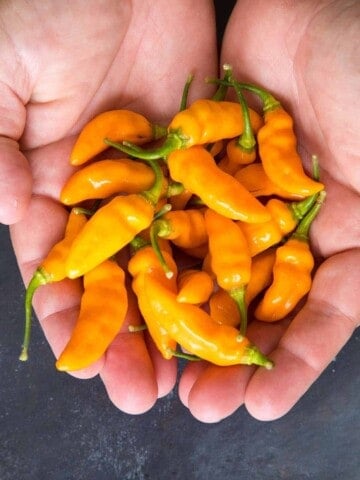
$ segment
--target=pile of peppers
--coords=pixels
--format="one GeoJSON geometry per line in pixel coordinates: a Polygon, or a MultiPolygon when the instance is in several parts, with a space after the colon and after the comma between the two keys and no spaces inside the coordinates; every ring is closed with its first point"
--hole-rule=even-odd
{"type": "Polygon", "coordinates": [[[213,98],[201,98],[188,105],[188,93],[192,77],[186,82],[178,111],[167,126],[156,125],[139,113],[123,109],[107,111],[93,118],[81,131],[73,147],[69,161],[76,169],[62,188],[60,201],[70,211],[63,239],[54,246],[36,270],[26,290],[25,303],[25,332],[20,360],[27,360],[30,337],[33,295],[39,286],[65,279],[83,279],[83,292],[78,317],[69,340],[56,362],[57,370],[70,371],[85,368],[100,358],[122,328],[127,314],[129,287],[135,295],[144,324],[131,330],[147,329],[165,360],[177,356],[192,360],[202,359],[217,365],[252,364],[270,369],[274,364],[247,338],[247,327],[252,318],[265,322],[275,322],[288,317],[310,290],[315,261],[309,243],[309,230],[324,201],[325,192],[315,160],[312,174],[306,173],[297,149],[297,141],[292,118],[272,94],[261,87],[235,80],[230,66],[225,64],[223,78],[207,80],[218,85],[213,98]],[[249,107],[247,99],[254,95],[260,105],[259,112],[249,107]],[[226,100],[231,89],[234,100],[226,100]]]}

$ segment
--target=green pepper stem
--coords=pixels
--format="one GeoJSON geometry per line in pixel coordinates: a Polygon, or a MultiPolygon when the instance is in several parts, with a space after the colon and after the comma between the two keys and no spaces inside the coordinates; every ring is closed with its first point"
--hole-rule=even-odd
{"type": "Polygon", "coordinates": [[[245,285],[240,287],[231,289],[229,292],[230,295],[235,301],[240,314],[240,326],[239,331],[241,336],[245,336],[247,327],[247,307],[245,299],[246,287],[245,285]]]}
{"type": "Polygon", "coordinates": [[[28,361],[28,352],[30,343],[31,331],[32,307],[32,303],[33,297],[35,292],[39,286],[44,285],[50,282],[50,277],[40,266],[35,272],[27,287],[25,295],[25,317],[24,334],[21,353],[20,352],[19,360],[24,361],[28,361]]]}
{"type": "Polygon", "coordinates": [[[104,139],[104,143],[133,157],[147,161],[156,160],[163,158],[165,159],[172,151],[186,147],[187,140],[177,132],[170,132],[167,136],[163,144],[157,148],[153,150],[147,150],[140,147],[130,142],[121,142],[123,143],[114,142],[107,138],[104,139]]]}
{"type": "MultiPolygon", "coordinates": [[[[224,64],[223,67],[224,72],[224,76],[223,79],[224,83],[220,83],[217,90],[214,95],[213,94],[212,100],[217,101],[222,101],[225,99],[229,85],[227,83],[230,79],[232,76],[232,69],[231,65],[227,64],[224,64]]],[[[211,80],[208,82],[211,83],[211,80]]]]}
{"type": "Polygon", "coordinates": [[[239,137],[237,143],[239,147],[247,152],[252,152],[256,144],[255,138],[251,124],[249,109],[245,99],[238,82],[231,78],[231,82],[236,93],[237,97],[242,109],[243,118],[244,122],[244,129],[243,133],[239,137]]]}
{"type": "Polygon", "coordinates": [[[164,271],[167,278],[173,278],[174,273],[169,267],[164,257],[158,242],[158,236],[166,236],[166,232],[169,232],[169,226],[167,221],[163,219],[158,219],[151,224],[150,231],[150,238],[151,244],[158,259],[164,271]]]}
{"type": "Polygon", "coordinates": [[[157,140],[166,136],[167,132],[167,128],[163,126],[157,124],[153,124],[152,126],[153,134],[153,139],[156,140],[157,140]]]}
{"type": "Polygon", "coordinates": [[[318,195],[315,203],[309,211],[303,218],[296,229],[292,234],[290,238],[291,238],[307,242],[309,238],[309,233],[312,223],[318,214],[326,197],[326,193],[323,189],[318,195]]]}
{"type": "Polygon", "coordinates": [[[289,208],[295,220],[299,221],[300,220],[306,215],[315,203],[318,197],[319,193],[316,193],[298,202],[292,202],[288,204],[288,208],[289,208]]]}
{"type": "Polygon", "coordinates": [[[171,181],[173,182],[169,183],[167,191],[167,196],[168,198],[173,196],[178,195],[183,192],[184,192],[185,189],[183,184],[179,182],[171,181]]]}
{"type": "Polygon", "coordinates": [[[179,110],[182,111],[186,109],[187,107],[188,98],[190,87],[193,81],[194,77],[194,75],[193,74],[189,74],[189,75],[183,89],[180,105],[179,110]]]}
{"type": "Polygon", "coordinates": [[[168,348],[168,352],[174,356],[174,357],[187,360],[190,361],[199,361],[203,360],[199,357],[195,355],[189,354],[168,348]]]}
{"type": "Polygon", "coordinates": [[[246,347],[246,352],[244,355],[243,361],[242,363],[250,365],[255,365],[262,366],[269,370],[273,368],[274,364],[274,362],[265,356],[259,349],[259,348],[253,345],[249,345],[251,346],[246,347]]]}
{"type": "Polygon", "coordinates": [[[163,187],[164,177],[162,169],[157,161],[149,161],[149,164],[153,170],[155,175],[155,179],[153,184],[151,188],[140,193],[140,195],[144,196],[152,205],[156,205],[161,195],[163,187]]]}
{"type": "Polygon", "coordinates": [[[255,94],[260,98],[263,103],[263,111],[266,112],[278,108],[281,104],[272,94],[264,89],[258,86],[252,84],[239,82],[239,87],[242,89],[247,90],[255,94]]]}

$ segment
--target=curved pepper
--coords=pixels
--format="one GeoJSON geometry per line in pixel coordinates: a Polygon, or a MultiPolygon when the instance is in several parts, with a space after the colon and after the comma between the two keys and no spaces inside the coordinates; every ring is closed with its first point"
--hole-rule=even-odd
{"type": "Polygon", "coordinates": [[[70,249],[66,264],[66,270],[68,278],[75,278],[83,275],[90,270],[115,254],[125,246],[139,233],[150,225],[153,219],[157,202],[162,192],[163,175],[160,167],[154,161],[153,166],[156,177],[155,184],[150,190],[137,194],[132,194],[116,197],[96,211],[75,239],[70,249]]]}
{"type": "Polygon", "coordinates": [[[150,270],[146,275],[144,283],[144,293],[147,297],[153,314],[162,326],[176,342],[189,352],[216,365],[252,364],[261,365],[268,369],[273,367],[273,363],[262,354],[259,349],[251,344],[247,338],[240,336],[238,330],[227,325],[219,325],[200,307],[186,303],[177,302],[176,295],[163,281],[152,275],[150,270]]]}
{"type": "Polygon", "coordinates": [[[247,311],[245,297],[246,287],[250,280],[251,272],[251,258],[246,238],[237,224],[231,220],[222,216],[210,209],[205,212],[205,219],[208,235],[209,249],[211,261],[211,268],[215,275],[219,286],[229,292],[230,296],[236,301],[240,312],[241,319],[240,332],[245,335],[247,324],[247,311]]]}
{"type": "Polygon", "coordinates": [[[208,300],[214,288],[214,283],[212,278],[206,271],[191,268],[183,270],[179,273],[177,282],[178,286],[177,300],[182,303],[190,303],[196,305],[202,305],[208,300]]]}
{"type": "Polygon", "coordinates": [[[256,197],[276,195],[284,199],[296,200],[300,200],[305,197],[302,195],[290,193],[274,184],[266,174],[263,165],[260,163],[253,163],[238,169],[234,174],[234,176],[250,193],[256,197]]]}
{"type": "Polygon", "coordinates": [[[128,302],[124,271],[117,263],[111,260],[106,260],[84,275],[84,290],[81,300],[80,311],[69,341],[56,362],[56,369],[63,371],[73,371],[88,367],[102,356],[120,330],[126,317],[128,302]]]}
{"type": "Polygon", "coordinates": [[[142,162],[137,162],[131,159],[120,159],[116,160],[106,159],[89,164],[75,172],[67,181],[63,187],[60,196],[60,201],[66,205],[73,205],[81,202],[85,200],[96,199],[104,199],[119,193],[137,193],[149,189],[155,180],[155,175],[152,168],[142,162]]]}
{"type": "Polygon", "coordinates": [[[205,148],[199,145],[183,150],[175,150],[168,156],[167,161],[168,166],[171,177],[176,181],[182,183],[187,190],[191,191],[201,199],[204,204],[221,214],[229,218],[246,222],[263,222],[270,219],[270,214],[262,204],[253,196],[235,179],[230,175],[218,168],[213,157],[205,148]]]}
{"type": "Polygon", "coordinates": [[[318,213],[325,195],[324,191],[321,193],[318,201],[300,223],[296,230],[286,242],[286,243],[277,249],[275,263],[273,269],[273,282],[266,291],[263,298],[255,310],[255,317],[260,320],[270,322],[276,321],[282,319],[292,311],[298,303],[309,291],[311,287],[312,281],[311,273],[314,266],[314,260],[309,243],[309,230],[312,222],[318,213]]]}
{"type": "Polygon", "coordinates": [[[313,195],[308,197],[300,202],[293,202],[287,203],[279,199],[270,199],[265,205],[271,215],[271,220],[263,223],[251,224],[243,222],[237,222],[246,238],[248,243],[251,256],[256,255],[270,247],[280,242],[284,237],[295,229],[299,222],[306,214],[316,201],[317,195],[313,195]]]}
{"type": "Polygon", "coordinates": [[[314,180],[306,174],[303,167],[301,158],[297,150],[297,139],[294,130],[292,117],[287,113],[278,100],[275,99],[271,94],[260,88],[246,83],[240,83],[241,88],[246,89],[254,93],[260,97],[263,103],[264,119],[264,124],[259,130],[257,135],[259,155],[263,166],[266,173],[273,183],[282,189],[296,195],[308,196],[319,192],[324,189],[324,184],[314,180]]]}
{"type": "Polygon", "coordinates": [[[162,266],[159,262],[158,258],[151,246],[147,246],[137,249],[128,264],[128,272],[133,276],[132,287],[138,301],[138,305],[150,335],[159,351],[165,359],[171,359],[176,349],[176,342],[159,323],[148,300],[148,298],[144,293],[144,283],[149,271],[153,277],[158,278],[160,282],[166,283],[168,289],[175,293],[177,292],[177,267],[169,251],[163,250],[162,254],[170,268],[175,272],[174,276],[170,279],[166,277],[162,266]]]}
{"type": "Polygon", "coordinates": [[[20,356],[20,360],[25,361],[28,359],[28,350],[30,341],[31,327],[31,310],[33,297],[38,287],[42,285],[60,281],[66,278],[65,262],[67,258],[71,245],[75,238],[85,225],[87,221],[86,216],[77,209],[73,208],[70,213],[67,222],[63,239],[54,245],[36,270],[26,289],[25,300],[25,329],[22,350],[20,356]]]}
{"type": "Polygon", "coordinates": [[[108,145],[104,143],[104,138],[108,138],[115,142],[128,141],[139,145],[164,136],[166,130],[162,127],[156,125],[152,125],[143,115],[129,110],[121,109],[104,112],[96,116],[85,125],[81,131],[72,149],[70,156],[70,163],[73,165],[80,165],[86,162],[108,148],[108,145]]]}

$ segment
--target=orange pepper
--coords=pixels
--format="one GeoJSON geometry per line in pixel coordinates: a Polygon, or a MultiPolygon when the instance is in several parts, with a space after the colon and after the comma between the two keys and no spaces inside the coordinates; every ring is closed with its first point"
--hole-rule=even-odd
{"type": "Polygon", "coordinates": [[[185,303],[190,303],[196,305],[204,304],[209,298],[214,288],[214,283],[212,277],[206,272],[202,270],[198,270],[193,268],[189,268],[180,272],[178,276],[178,286],[177,301],[185,303]]]}
{"type": "Polygon", "coordinates": [[[208,234],[209,249],[211,261],[211,268],[216,276],[217,282],[221,288],[225,289],[237,303],[241,317],[240,333],[245,334],[247,323],[247,312],[245,300],[246,287],[249,282],[251,274],[251,258],[246,238],[237,224],[231,220],[218,214],[210,209],[205,212],[205,221],[208,234]]]}
{"type": "Polygon", "coordinates": [[[129,141],[139,145],[161,137],[165,134],[165,129],[157,125],[153,125],[142,115],[135,112],[123,109],[117,109],[104,112],[96,116],[85,125],[81,131],[72,149],[70,156],[70,163],[73,165],[80,165],[86,162],[108,148],[108,145],[104,143],[104,138],[108,138],[115,142],[129,141]]]}
{"type": "Polygon", "coordinates": [[[96,199],[104,199],[118,193],[138,193],[151,187],[155,180],[155,176],[151,167],[141,162],[137,162],[130,159],[118,159],[116,160],[106,159],[92,163],[77,171],[69,178],[63,187],[60,196],[60,201],[66,205],[73,205],[81,202],[85,200],[96,199]]]}
{"type": "Polygon", "coordinates": [[[175,293],[177,292],[177,266],[168,250],[162,250],[162,254],[166,260],[167,263],[175,273],[171,279],[166,278],[162,266],[159,262],[158,258],[151,246],[147,245],[135,251],[128,264],[128,272],[133,276],[132,287],[134,292],[137,297],[139,308],[145,322],[150,335],[164,359],[171,359],[176,349],[176,343],[168,333],[166,329],[161,326],[156,317],[146,295],[144,295],[144,284],[150,271],[151,275],[166,283],[168,289],[175,293]]]}
{"type": "Polygon", "coordinates": [[[253,163],[238,169],[234,174],[234,177],[252,194],[256,197],[263,196],[270,196],[275,195],[285,199],[296,200],[304,199],[304,196],[296,194],[290,193],[274,184],[266,174],[263,165],[260,163],[253,163]]]}
{"type": "Polygon", "coordinates": [[[284,109],[278,100],[275,99],[271,94],[260,88],[253,85],[241,83],[241,88],[251,91],[260,97],[263,102],[264,120],[264,124],[259,130],[257,135],[259,154],[262,164],[267,175],[271,180],[275,184],[282,189],[296,195],[307,196],[317,193],[324,189],[324,185],[308,176],[305,172],[303,167],[301,158],[297,150],[297,140],[293,126],[293,119],[284,109]]]}
{"type": "Polygon", "coordinates": [[[122,268],[115,262],[111,260],[106,260],[84,275],[84,292],[81,299],[80,312],[68,343],[57,360],[56,364],[57,370],[68,371],[78,370],[89,366],[102,356],[120,330],[126,317],[128,305],[127,292],[125,284],[125,274],[122,268]]]}
{"type": "Polygon", "coordinates": [[[240,325],[241,319],[239,310],[235,300],[229,295],[229,292],[221,288],[220,288],[210,296],[209,301],[209,310],[211,318],[215,321],[220,324],[225,324],[233,327],[237,327],[240,325]]]}
{"type": "MultiPolygon", "coordinates": [[[[225,101],[218,101],[211,99],[198,99],[187,108],[178,112],[171,121],[168,127],[168,133],[164,144],[154,150],[144,150],[129,142],[118,143],[106,139],[106,143],[132,156],[147,160],[154,160],[167,157],[174,150],[187,148],[197,145],[204,145],[214,143],[221,140],[236,137],[242,133],[244,128],[243,115],[241,106],[237,102],[225,101]]],[[[262,123],[261,117],[256,111],[249,109],[250,120],[253,128],[256,132],[262,123]]]]}
{"type": "Polygon", "coordinates": [[[83,275],[90,270],[115,254],[125,246],[139,233],[151,224],[162,189],[163,175],[159,166],[154,161],[153,166],[156,176],[155,184],[151,189],[138,194],[132,194],[121,196],[117,196],[108,203],[99,208],[90,219],[75,239],[70,249],[66,264],[66,270],[68,278],[75,278],[83,275]]]}
{"type": "Polygon", "coordinates": [[[72,244],[75,238],[85,225],[87,221],[86,216],[77,209],[73,208],[70,213],[67,222],[63,239],[56,243],[38,267],[35,272],[27,287],[25,297],[25,330],[22,350],[20,356],[20,360],[25,361],[28,359],[28,350],[30,341],[31,319],[31,309],[33,297],[38,287],[42,285],[60,281],[66,278],[65,262],[72,244]]]}
{"type": "Polygon", "coordinates": [[[252,345],[247,338],[240,336],[238,330],[227,325],[219,325],[203,310],[199,307],[191,304],[178,302],[176,293],[168,285],[169,279],[159,278],[157,274],[153,275],[151,270],[147,272],[144,284],[144,293],[147,297],[151,313],[175,341],[188,352],[214,364],[224,366],[238,364],[254,364],[261,365],[267,368],[272,368],[272,362],[263,355],[256,346],[252,345]]]}
{"type": "MultiPolygon", "coordinates": [[[[245,297],[246,304],[249,305],[254,298],[271,283],[273,267],[275,260],[275,249],[268,249],[252,259],[250,280],[246,288],[245,297]]],[[[238,327],[241,321],[240,313],[236,302],[229,294],[229,292],[221,288],[212,294],[209,300],[209,308],[211,317],[216,321],[220,323],[238,327]]]]}
{"type": "Polygon", "coordinates": [[[247,222],[262,222],[270,219],[270,215],[263,205],[256,199],[235,179],[230,175],[218,168],[213,157],[205,148],[199,145],[183,150],[175,150],[168,156],[167,161],[168,166],[171,177],[176,181],[182,183],[187,190],[191,191],[201,199],[204,204],[226,217],[247,222]]]}
{"type": "Polygon", "coordinates": [[[263,298],[255,310],[255,317],[260,320],[270,322],[276,321],[284,318],[295,308],[298,303],[309,291],[311,287],[312,281],[311,273],[314,266],[314,260],[309,243],[309,231],[311,224],[318,212],[325,195],[323,191],[316,204],[303,219],[295,231],[283,246],[278,248],[276,252],[276,257],[273,269],[273,281],[265,293],[263,298]]]}
{"type": "Polygon", "coordinates": [[[255,224],[251,224],[243,222],[237,222],[243,232],[248,242],[251,256],[255,255],[280,242],[284,237],[295,229],[298,223],[310,209],[316,200],[317,194],[306,198],[300,202],[295,202],[287,203],[279,199],[273,198],[266,203],[266,207],[271,215],[271,219],[267,222],[255,224]]]}

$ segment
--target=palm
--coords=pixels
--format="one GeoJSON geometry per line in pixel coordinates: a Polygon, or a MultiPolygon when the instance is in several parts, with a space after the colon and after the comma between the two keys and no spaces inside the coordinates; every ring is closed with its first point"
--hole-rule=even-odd
{"type": "MultiPolygon", "coordinates": [[[[213,11],[208,1],[198,2],[196,9],[202,14],[194,18],[192,1],[170,6],[167,1],[159,0],[155,2],[125,1],[87,2],[75,1],[65,10],[59,2],[32,2],[30,12],[28,3],[20,0],[1,10],[8,33],[4,36],[8,49],[1,49],[7,73],[5,90],[7,103],[13,108],[8,110],[9,121],[0,126],[4,146],[0,164],[0,174],[9,182],[3,196],[1,215],[5,223],[14,223],[11,228],[12,241],[22,274],[27,283],[37,265],[51,246],[62,234],[67,214],[57,201],[61,187],[72,170],[67,161],[76,134],[86,121],[100,111],[122,107],[136,110],[159,122],[165,122],[178,108],[183,85],[190,70],[196,74],[192,94],[198,95],[205,85],[203,80],[206,75],[215,73],[216,63],[215,32],[213,26],[213,11]],[[14,148],[14,143],[19,137],[25,157],[14,148]],[[20,59],[16,66],[9,61],[10,57],[20,59]],[[29,162],[33,185],[31,183],[27,161],[29,162]]],[[[111,397],[120,408],[138,413],[152,405],[158,395],[165,394],[174,384],[176,372],[173,362],[162,363],[154,352],[151,359],[141,335],[119,336],[103,359],[91,368],[78,374],[87,377],[100,372],[111,397]]],[[[62,285],[50,285],[36,292],[35,307],[40,321],[51,346],[56,354],[61,350],[76,316],[81,288],[77,282],[62,282],[62,285]]],[[[137,322],[137,310],[131,307],[128,322],[137,322]]]]}
{"type": "Polygon", "coordinates": [[[358,118],[360,85],[357,67],[359,25],[356,19],[360,10],[356,2],[348,9],[344,7],[344,2],[292,2],[286,7],[282,1],[244,0],[237,3],[229,22],[222,47],[222,61],[231,64],[239,78],[259,84],[273,92],[294,116],[299,138],[299,146],[305,159],[315,152],[319,157],[322,178],[326,185],[327,195],[326,202],[312,229],[312,239],[315,252],[325,260],[315,278],[313,289],[306,305],[288,328],[288,321],[266,326],[254,321],[248,333],[275,360],[276,368],[270,372],[239,367],[229,369],[226,373],[214,366],[190,365],[184,373],[180,385],[180,396],[196,417],[206,421],[216,421],[228,415],[244,402],[251,413],[258,418],[273,419],[283,415],[298,399],[332,359],[347,340],[358,323],[359,275],[356,266],[360,260],[360,217],[359,122],[358,118]]]}

